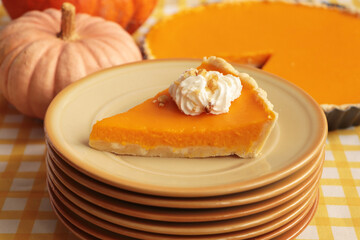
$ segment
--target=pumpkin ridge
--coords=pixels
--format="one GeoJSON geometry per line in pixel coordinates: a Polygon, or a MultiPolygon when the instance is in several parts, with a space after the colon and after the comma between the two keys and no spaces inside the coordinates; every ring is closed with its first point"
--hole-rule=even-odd
{"type": "MultiPolygon", "coordinates": [[[[28,52],[32,52],[28,49],[35,46],[40,44],[38,43],[46,43],[50,40],[46,39],[34,41],[27,45],[14,59],[8,68],[8,75],[7,79],[9,79],[7,86],[8,86],[9,93],[12,93],[11,88],[17,88],[17,96],[13,94],[9,94],[9,102],[16,102],[16,108],[23,112],[27,113],[27,114],[31,115],[30,108],[30,102],[25,100],[27,99],[29,87],[31,80],[36,64],[32,66],[32,71],[27,72],[31,72],[31,76],[27,77],[21,78],[21,82],[20,84],[15,80],[18,80],[19,73],[19,69],[23,70],[25,66],[18,66],[23,62],[19,61],[22,56],[30,62],[34,62],[34,55],[30,55],[31,59],[30,60],[25,56],[27,55],[29,56],[28,52]],[[12,77],[14,73],[17,77],[14,81],[12,77]],[[26,89],[26,92],[21,91],[22,89],[26,89]],[[23,98],[25,101],[21,102],[23,98]],[[27,86],[23,86],[27,83],[27,86]],[[17,97],[21,96],[21,98],[17,97]],[[14,98],[15,97],[15,101],[14,98]]],[[[43,54],[46,50],[42,50],[46,47],[43,46],[43,48],[36,47],[38,55],[35,56],[40,59],[43,54]]],[[[31,65],[27,65],[26,68],[28,71],[31,65]]],[[[26,74],[26,71],[21,73],[26,74]]]]}
{"type": "MultiPolygon", "coordinates": [[[[121,44],[125,46],[126,48],[130,48],[129,43],[130,42],[122,42],[121,44]]],[[[136,55],[138,53],[136,52],[132,52],[136,55]]],[[[135,42],[135,44],[136,44],[136,43],[135,42]]],[[[140,55],[140,57],[141,57],[141,56],[140,55]]]]}
{"type": "Polygon", "coordinates": [[[92,21],[92,19],[90,20],[89,21],[88,16],[90,15],[82,13],[77,13],[75,19],[75,21],[76,29],[74,30],[79,31],[77,30],[81,29],[92,21]]]}
{"type": "MultiPolygon", "coordinates": [[[[116,32],[109,30],[112,28],[109,26],[103,26],[101,30],[100,31],[92,32],[90,36],[90,33],[89,36],[96,38],[100,38],[104,37],[108,39],[111,39],[117,42],[118,42],[119,38],[120,37],[124,38],[125,36],[124,37],[125,29],[124,32],[116,32]],[[110,29],[107,29],[108,28],[110,29]]],[[[126,37],[128,41],[132,41],[135,43],[133,38],[129,36],[126,36],[126,37]]]]}
{"type": "MultiPolygon", "coordinates": [[[[109,30],[113,27],[109,26],[103,26],[102,29],[91,32],[91,36],[89,33],[89,36],[94,37],[101,37],[105,36],[106,38],[111,39],[118,41],[118,40],[120,36],[123,37],[124,35],[123,33],[119,32],[114,33],[114,31],[109,30]]],[[[133,41],[133,38],[128,38],[129,40],[132,39],[133,41]]],[[[124,32],[126,31],[124,30],[123,30],[124,32]]]]}
{"type": "MultiPolygon", "coordinates": [[[[38,67],[41,62],[42,61],[37,61],[32,72],[29,83],[28,88],[26,92],[27,94],[26,98],[31,98],[35,96],[31,96],[32,90],[32,86],[34,86],[34,84],[37,84],[36,79],[37,78],[33,79],[36,75],[38,67]]],[[[45,108],[45,112],[41,106],[40,108],[40,104],[38,105],[39,104],[34,102],[36,101],[27,101],[28,104],[29,102],[29,108],[32,113],[32,115],[34,115],[37,117],[44,117],[46,109],[45,108]]],[[[54,49],[55,48],[53,47],[58,45],[58,43],[55,38],[52,45],[48,44],[48,49],[41,54],[41,56],[47,55],[50,51],[54,49]]],[[[38,58],[40,59],[44,58],[42,57],[38,58]]],[[[38,79],[41,80],[43,79],[38,79]]],[[[55,96],[54,94],[53,97],[55,96]]]]}
{"type": "Polygon", "coordinates": [[[94,18],[90,21],[92,22],[87,22],[80,27],[82,28],[76,28],[80,31],[87,32],[97,33],[95,32],[101,30],[107,25],[113,23],[111,22],[107,22],[103,19],[99,17],[91,17],[94,18]],[[93,27],[97,30],[95,31],[91,31],[92,26],[93,27]],[[100,30],[99,27],[97,25],[101,24],[99,25],[105,25],[105,26],[101,26],[100,30]]]}
{"type": "MultiPolygon", "coordinates": [[[[98,28],[94,30],[96,31],[90,32],[88,29],[92,26],[99,24],[97,23],[102,23],[103,25],[107,25],[108,23],[99,17],[93,17],[96,19],[91,19],[90,21],[86,21],[86,22],[81,24],[81,25],[76,24],[77,28],[75,29],[79,32],[77,33],[84,33],[84,32],[92,36],[92,34],[98,31],[100,29],[98,28]]],[[[100,31],[101,29],[105,26],[101,26],[100,31]]],[[[76,20],[78,19],[77,17],[76,20]]],[[[83,15],[85,15],[84,13],[83,15]]]]}
{"type": "Polygon", "coordinates": [[[56,96],[59,91],[61,91],[56,88],[56,82],[59,81],[56,77],[57,75],[57,70],[59,63],[60,57],[59,57],[61,54],[65,46],[65,44],[61,44],[59,52],[58,57],[56,57],[56,61],[55,66],[53,73],[54,74],[52,79],[54,79],[55,84],[53,85],[52,92],[52,96],[56,96]]]}
{"type": "Polygon", "coordinates": [[[140,53],[136,50],[130,46],[134,44],[137,45],[133,38],[129,37],[122,36],[122,34],[116,35],[113,33],[112,32],[112,36],[108,37],[108,35],[106,35],[110,33],[103,32],[95,35],[92,35],[92,38],[101,40],[101,41],[105,40],[109,46],[110,44],[111,48],[115,48],[114,47],[117,49],[119,47],[124,46],[130,50],[133,55],[140,56],[138,53],[140,53]],[[126,38],[126,41],[121,42],[117,40],[120,38],[126,38]]]}
{"type": "Polygon", "coordinates": [[[43,14],[43,12],[35,10],[36,11],[31,11],[24,14],[23,18],[20,18],[15,20],[16,22],[20,22],[25,23],[31,21],[37,25],[43,25],[43,23],[48,21],[49,19],[49,18],[45,16],[50,16],[47,14],[43,14]]]}
{"type": "Polygon", "coordinates": [[[46,15],[46,18],[50,20],[47,22],[49,25],[54,27],[53,31],[57,32],[61,31],[59,30],[60,22],[59,23],[60,16],[59,12],[55,9],[48,9],[43,12],[43,13],[47,13],[42,15],[46,15]]]}
{"type": "MultiPolygon", "coordinates": [[[[56,37],[57,32],[55,31],[50,30],[48,29],[44,29],[36,28],[36,30],[42,33],[48,35],[44,37],[56,37]]],[[[24,31],[18,34],[22,34],[26,31],[32,32],[35,36],[34,31],[34,29],[30,30],[24,29],[26,30],[22,30],[24,31]]]]}
{"type": "Polygon", "coordinates": [[[101,64],[95,53],[94,54],[93,49],[88,46],[89,45],[85,43],[84,39],[82,39],[78,41],[81,42],[83,47],[86,48],[86,49],[94,59],[97,63],[97,64],[100,69],[102,65],[101,64]]]}
{"type": "MultiPolygon", "coordinates": [[[[33,39],[30,43],[29,41],[24,47],[21,43],[19,44],[17,44],[19,45],[15,47],[6,54],[7,55],[11,54],[11,53],[20,47],[23,47],[23,49],[26,49],[27,46],[36,41],[40,41],[46,39],[47,36],[46,36],[42,38],[37,38],[33,39]]],[[[3,62],[0,57],[0,64],[1,66],[3,62]]],[[[25,32],[22,32],[18,34],[22,34],[25,32]]],[[[16,34],[15,37],[17,37],[18,38],[16,34]]],[[[0,41],[4,41],[2,40],[0,40],[0,41]]],[[[5,56],[4,60],[6,58],[5,56]]],[[[8,37],[10,37],[9,35],[8,37]]]]}
{"type": "Polygon", "coordinates": [[[74,50],[79,42],[67,42],[64,46],[62,50],[59,55],[58,65],[56,69],[56,76],[61,78],[63,80],[58,82],[55,78],[55,87],[57,90],[61,90],[67,86],[71,83],[85,76],[86,72],[82,58],[77,51],[74,50]],[[77,66],[77,69],[70,69],[69,70],[70,66],[77,66]]]}
{"type": "Polygon", "coordinates": [[[113,64],[111,59],[107,54],[103,54],[104,51],[113,51],[113,49],[107,44],[103,42],[96,38],[90,38],[86,39],[81,39],[81,43],[82,42],[86,44],[88,49],[92,49],[94,47],[89,47],[94,44],[98,46],[102,45],[102,49],[101,56],[105,57],[107,59],[107,63],[102,63],[101,66],[104,67],[108,67],[112,65],[113,64]],[[103,48],[105,47],[106,49],[103,48]]]}
{"type": "Polygon", "coordinates": [[[13,41],[17,43],[18,44],[14,47],[12,47],[13,45],[12,40],[15,40],[19,38],[18,35],[20,35],[24,33],[25,32],[18,32],[15,34],[10,34],[2,38],[2,36],[0,36],[0,47],[2,50],[0,57],[0,66],[6,57],[6,56],[12,52],[13,50],[22,45],[22,44],[15,41],[13,41]],[[8,51],[6,52],[5,53],[5,48],[8,51]],[[12,43],[12,44],[9,44],[9,42],[12,43]],[[10,50],[8,49],[11,48],[10,50]]]}
{"type": "Polygon", "coordinates": [[[99,64],[97,60],[94,56],[91,51],[88,50],[88,48],[79,42],[76,43],[78,43],[78,47],[77,48],[79,51],[79,55],[82,59],[83,60],[85,69],[86,75],[88,75],[94,72],[99,70],[100,68],[99,64]],[[92,61],[92,64],[89,62],[92,61]]]}
{"type": "MultiPolygon", "coordinates": [[[[123,52],[118,49],[118,47],[116,47],[117,43],[116,45],[109,42],[108,39],[99,37],[100,38],[96,38],[100,40],[109,47],[111,48],[109,49],[111,49],[119,54],[120,54],[121,58],[124,59],[125,59],[124,56],[123,52]]],[[[119,44],[121,44],[120,41],[119,44]]],[[[115,64],[117,64],[116,62],[115,64]]]]}
{"type": "Polygon", "coordinates": [[[60,14],[61,15],[56,9],[48,9],[44,11],[48,15],[50,19],[52,19],[54,29],[53,29],[56,33],[60,32],[60,23],[59,19],[61,18],[60,14]]]}
{"type": "MultiPolygon", "coordinates": [[[[135,45],[136,43],[132,37],[129,35],[125,36],[123,36],[127,38],[127,41],[118,42],[116,37],[112,35],[114,35],[113,33],[109,38],[105,33],[103,36],[99,35],[98,39],[105,40],[106,40],[106,42],[110,39],[114,39],[118,45],[119,45],[119,49],[121,49],[121,46],[125,46],[126,48],[131,50],[132,54],[139,58],[142,58],[141,53],[138,51],[134,51],[137,49],[132,48],[130,44],[134,43],[135,45]]],[[[117,51],[118,49],[118,48],[115,48],[110,42],[110,46],[113,48],[114,47],[117,51]]],[[[122,55],[123,57],[123,54],[122,55]]]]}
{"type": "Polygon", "coordinates": [[[33,19],[29,19],[28,21],[24,22],[25,21],[20,21],[16,23],[13,24],[18,24],[25,29],[30,27],[34,27],[38,29],[46,29],[47,27],[43,25],[42,24],[42,23],[33,19]],[[28,25],[30,26],[25,26],[28,25]]]}
{"type": "Polygon", "coordinates": [[[46,32],[42,30],[44,30],[47,28],[41,29],[43,28],[36,28],[36,25],[30,22],[25,22],[27,23],[14,23],[12,27],[12,29],[3,29],[1,30],[1,34],[0,41],[4,41],[5,38],[8,37],[12,35],[14,35],[13,30],[14,28],[17,32],[14,34],[22,34],[26,31],[33,31],[31,30],[27,30],[30,28],[34,28],[35,26],[36,30],[37,30],[41,32],[46,32]]]}
{"type": "MultiPolygon", "coordinates": [[[[119,31],[115,32],[111,30],[113,28],[112,23],[111,25],[101,26],[103,27],[99,30],[98,28],[97,31],[92,31],[90,36],[93,37],[104,37],[104,36],[108,39],[113,39],[117,41],[120,36],[123,37],[125,37],[124,36],[123,32],[126,32],[124,29],[122,33],[119,31]]],[[[129,39],[128,40],[134,41],[134,39],[130,36],[125,36],[129,39]]],[[[88,32],[88,27],[87,30],[88,32]]],[[[116,24],[115,22],[114,24],[116,24]]]]}
{"type": "Polygon", "coordinates": [[[20,44],[7,53],[3,60],[0,63],[0,79],[4,77],[3,81],[0,81],[1,82],[0,87],[2,91],[2,93],[7,100],[10,101],[9,95],[8,76],[10,67],[13,63],[14,60],[20,55],[22,51],[28,47],[28,46],[34,42],[39,40],[40,39],[36,39],[28,43],[24,46],[23,44],[20,44]],[[4,66],[3,63],[10,58],[12,59],[8,60],[7,65],[4,66]],[[18,49],[18,51],[15,56],[13,55],[14,51],[17,51],[18,49]],[[2,75],[1,73],[5,67],[7,67],[2,75]]]}

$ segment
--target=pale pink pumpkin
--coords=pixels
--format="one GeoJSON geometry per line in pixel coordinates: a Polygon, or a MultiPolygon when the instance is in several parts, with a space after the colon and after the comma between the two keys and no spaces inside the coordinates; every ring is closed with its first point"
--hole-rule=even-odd
{"type": "Polygon", "coordinates": [[[8,24],[0,33],[0,89],[5,98],[21,112],[29,116],[40,118],[44,117],[47,107],[58,92],[71,83],[89,74],[101,69],[129,62],[142,60],[140,51],[131,36],[117,24],[98,17],[92,17],[86,14],[75,14],[75,8],[70,4],[64,4],[62,10],[49,9],[42,12],[38,11],[29,12],[8,24]]]}

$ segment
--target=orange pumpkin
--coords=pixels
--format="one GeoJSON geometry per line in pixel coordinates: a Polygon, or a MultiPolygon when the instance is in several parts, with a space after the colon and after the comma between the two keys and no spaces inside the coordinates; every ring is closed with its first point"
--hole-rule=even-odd
{"type": "Polygon", "coordinates": [[[86,13],[95,16],[99,16],[107,20],[114,21],[118,23],[130,33],[135,32],[145,21],[151,13],[155,6],[156,6],[157,0],[2,0],[3,4],[10,16],[14,19],[19,17],[28,11],[35,10],[44,10],[50,8],[60,9],[62,4],[66,1],[74,5],[79,13],[86,13]]]}
{"type": "Polygon", "coordinates": [[[43,12],[37,11],[31,11],[11,22],[0,32],[0,89],[5,98],[24,114],[42,119],[50,102],[58,92],[71,83],[91,73],[104,68],[129,62],[141,60],[141,53],[131,36],[117,24],[98,17],[92,17],[86,14],[79,14],[75,16],[75,7],[70,4],[63,4],[62,15],[59,10],[49,9],[43,12]]]}

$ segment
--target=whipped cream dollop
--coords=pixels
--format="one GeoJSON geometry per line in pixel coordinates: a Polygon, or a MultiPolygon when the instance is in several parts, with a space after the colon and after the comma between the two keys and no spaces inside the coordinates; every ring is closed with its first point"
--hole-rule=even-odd
{"type": "Polygon", "coordinates": [[[232,102],[241,95],[242,85],[239,77],[230,74],[224,75],[222,73],[215,71],[207,71],[203,69],[198,70],[193,68],[191,68],[181,75],[178,80],[174,81],[169,88],[169,93],[181,111],[188,115],[198,115],[204,112],[214,114],[220,114],[228,112],[232,102]]]}

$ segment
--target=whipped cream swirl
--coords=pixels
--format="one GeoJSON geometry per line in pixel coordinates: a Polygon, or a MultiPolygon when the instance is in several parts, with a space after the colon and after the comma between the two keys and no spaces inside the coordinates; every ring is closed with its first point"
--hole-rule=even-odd
{"type": "Polygon", "coordinates": [[[181,111],[188,115],[198,115],[204,112],[214,114],[220,114],[228,112],[232,101],[239,97],[241,95],[242,85],[239,77],[230,74],[224,75],[220,72],[214,71],[199,70],[192,68],[182,74],[179,79],[172,84],[169,89],[169,93],[181,111]]]}

